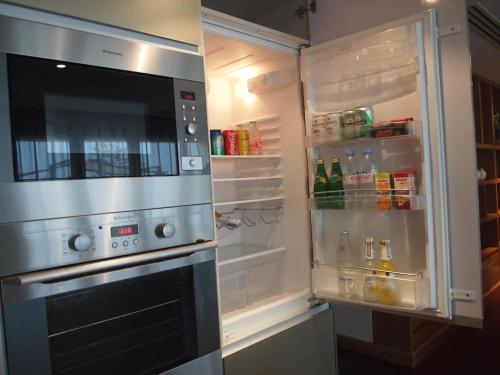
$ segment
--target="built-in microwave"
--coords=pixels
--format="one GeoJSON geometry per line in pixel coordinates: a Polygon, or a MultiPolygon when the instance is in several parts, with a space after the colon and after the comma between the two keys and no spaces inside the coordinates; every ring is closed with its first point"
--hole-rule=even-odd
{"type": "Polygon", "coordinates": [[[202,57],[196,54],[169,49],[143,42],[120,39],[7,17],[0,15],[0,200],[2,204],[0,223],[5,223],[210,203],[211,195],[209,152],[203,65],[202,57]]]}

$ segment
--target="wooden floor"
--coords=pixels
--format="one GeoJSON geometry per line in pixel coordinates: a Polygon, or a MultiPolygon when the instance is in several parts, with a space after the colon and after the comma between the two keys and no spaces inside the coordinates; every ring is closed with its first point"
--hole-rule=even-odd
{"type": "Polygon", "coordinates": [[[339,375],[372,375],[376,374],[391,375],[426,375],[435,374],[448,375],[463,374],[472,375],[479,374],[483,375],[500,374],[500,287],[488,297],[488,303],[485,307],[485,321],[483,330],[460,327],[453,330],[445,341],[430,355],[414,369],[410,369],[374,359],[352,352],[340,349],[338,355],[339,375]]]}

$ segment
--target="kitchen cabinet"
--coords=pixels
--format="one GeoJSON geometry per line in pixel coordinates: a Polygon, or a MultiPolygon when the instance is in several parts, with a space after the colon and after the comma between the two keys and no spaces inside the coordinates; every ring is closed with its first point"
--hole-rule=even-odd
{"type": "Polygon", "coordinates": [[[107,0],[103,1],[97,0],[76,1],[56,0],[12,0],[6,2],[33,8],[100,23],[143,33],[196,45],[200,44],[201,35],[200,24],[200,0],[179,1],[175,0],[107,0]]]}

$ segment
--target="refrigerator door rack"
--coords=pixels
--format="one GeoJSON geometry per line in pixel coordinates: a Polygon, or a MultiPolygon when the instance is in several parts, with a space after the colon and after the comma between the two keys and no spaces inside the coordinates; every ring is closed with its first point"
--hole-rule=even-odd
{"type": "Polygon", "coordinates": [[[429,307],[428,281],[421,272],[416,274],[392,272],[388,275],[383,272],[355,267],[335,267],[318,264],[313,268],[313,277],[315,284],[322,286],[315,289],[315,296],[341,302],[347,302],[362,305],[377,306],[385,309],[406,310],[422,310],[429,307]],[[366,286],[368,282],[375,286],[375,291],[371,291],[369,297],[366,291],[366,286]],[[345,290],[349,290],[348,295],[345,290]]]}
{"type": "Polygon", "coordinates": [[[362,126],[357,124],[357,129],[348,128],[350,129],[341,128],[340,134],[336,136],[325,134],[306,136],[306,145],[310,148],[324,146],[337,146],[350,145],[373,144],[383,146],[387,142],[401,141],[402,142],[420,142],[420,135],[421,123],[416,121],[410,121],[399,125],[383,124],[376,124],[370,127],[369,132],[373,136],[354,138],[350,135],[353,133],[360,133],[362,126]]]}

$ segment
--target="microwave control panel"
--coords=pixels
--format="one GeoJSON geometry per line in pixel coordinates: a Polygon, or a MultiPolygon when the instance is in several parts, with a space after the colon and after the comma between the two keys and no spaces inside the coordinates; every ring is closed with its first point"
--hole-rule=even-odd
{"type": "Polygon", "coordinates": [[[209,142],[206,103],[205,87],[204,83],[199,82],[175,79],[174,84],[177,126],[177,138],[179,154],[179,171],[181,175],[190,175],[209,174],[210,143],[209,142]]]}

